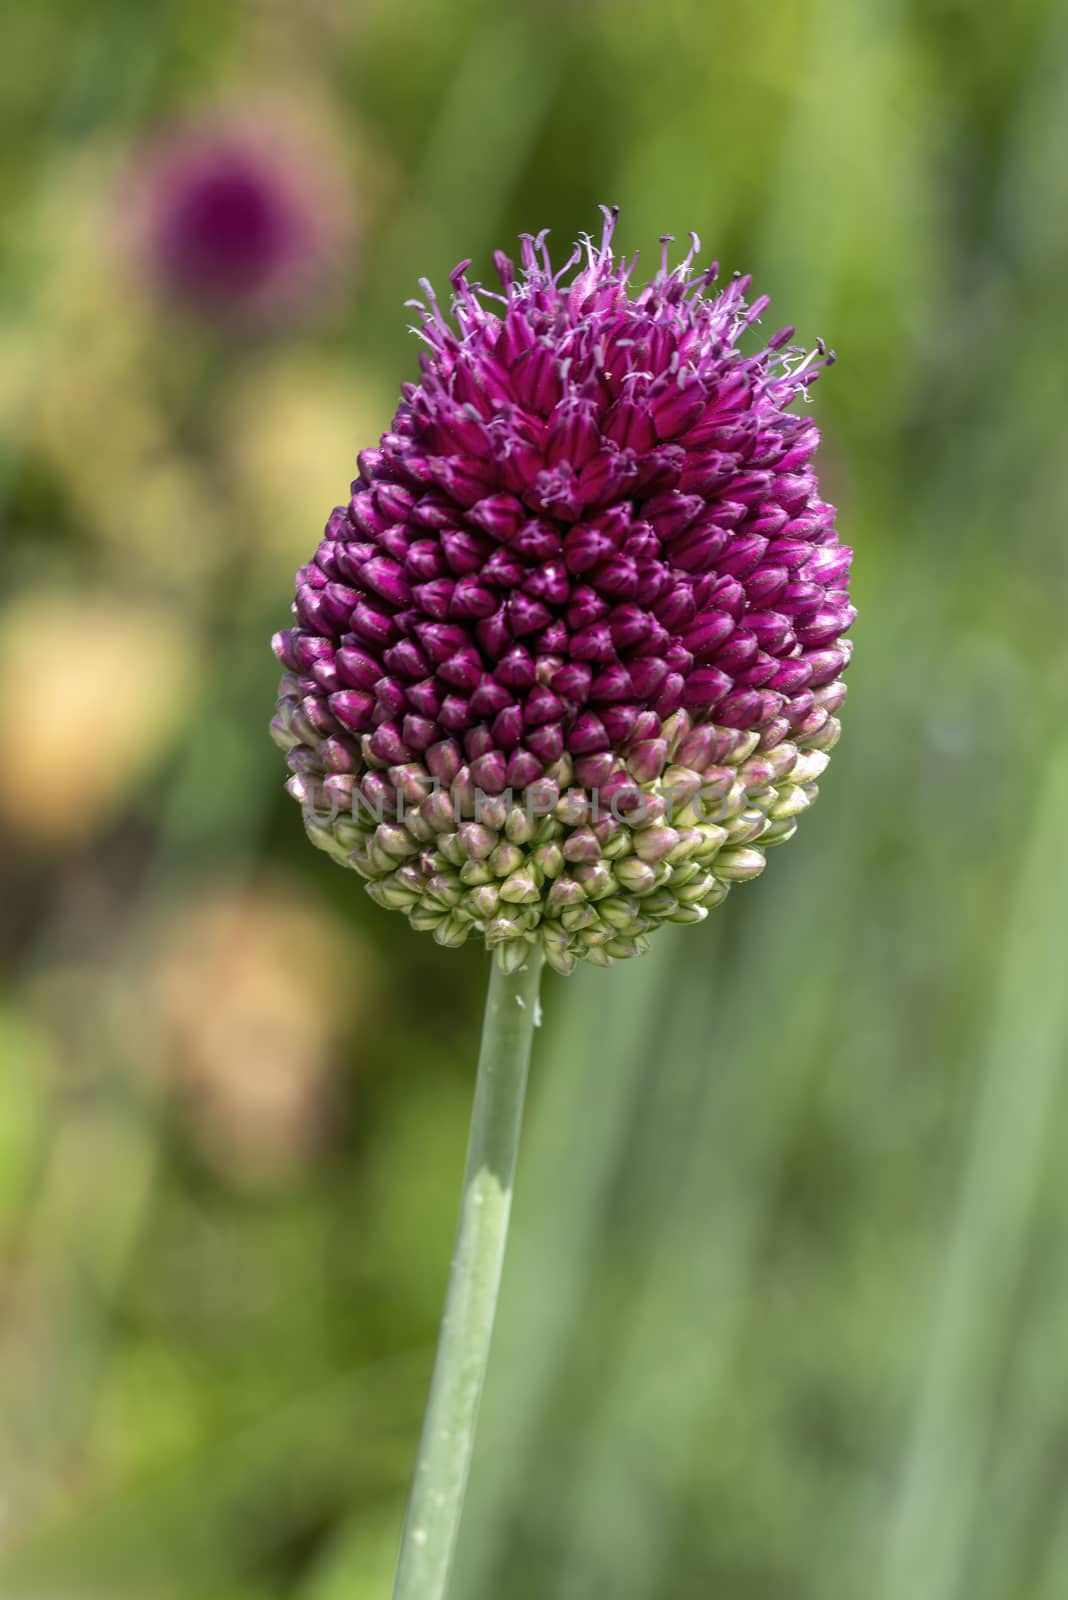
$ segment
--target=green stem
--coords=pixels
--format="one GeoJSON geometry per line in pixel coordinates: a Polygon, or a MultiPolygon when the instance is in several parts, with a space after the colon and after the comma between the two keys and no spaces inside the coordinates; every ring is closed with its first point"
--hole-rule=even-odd
{"type": "Polygon", "coordinates": [[[489,982],[460,1214],[436,1359],[394,1589],[394,1600],[444,1600],[460,1521],[503,1264],[528,1065],[537,1010],[542,956],[534,949],[518,972],[506,973],[494,960],[489,982]]]}

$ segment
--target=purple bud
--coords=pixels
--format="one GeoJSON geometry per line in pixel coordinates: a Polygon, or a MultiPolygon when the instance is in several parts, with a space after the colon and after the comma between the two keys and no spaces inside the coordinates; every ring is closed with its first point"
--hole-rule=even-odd
{"type": "Polygon", "coordinates": [[[572,724],[567,736],[567,746],[574,754],[583,755],[609,750],[611,744],[603,724],[598,716],[591,712],[584,712],[579,715],[572,724]]]}
{"type": "Polygon", "coordinates": [[[556,671],[551,680],[553,690],[566,701],[581,704],[588,700],[594,672],[589,666],[578,662],[573,662],[556,671]]]}
{"type": "Polygon", "coordinates": [[[681,634],[682,641],[696,661],[707,661],[713,659],[722,644],[728,639],[735,629],[734,620],[724,612],[709,610],[701,613],[681,634]]]}
{"type": "Polygon", "coordinates": [[[482,662],[478,650],[471,646],[464,646],[438,665],[438,676],[451,686],[468,695],[480,685],[483,671],[482,662]]]}
{"type": "Polygon", "coordinates": [[[602,621],[579,630],[571,637],[571,652],[575,660],[589,662],[611,661],[615,653],[610,626],[602,621]]]}
{"type": "Polygon", "coordinates": [[[612,642],[617,651],[627,650],[639,644],[648,637],[651,629],[651,619],[648,612],[639,604],[624,604],[614,608],[608,619],[612,642]]]}
{"type": "Polygon", "coordinates": [[[409,763],[412,759],[412,752],[404,742],[398,728],[393,723],[384,723],[377,728],[371,736],[370,747],[372,754],[379,760],[391,766],[409,763]]]}
{"type": "Polygon", "coordinates": [[[623,749],[633,736],[638,721],[639,713],[633,704],[620,703],[616,704],[602,705],[600,712],[602,721],[614,749],[623,749]]]}
{"type": "Polygon", "coordinates": [[[671,557],[673,564],[684,572],[693,573],[710,571],[729,541],[728,529],[704,521],[691,528],[671,546],[671,557]]]}
{"type": "Polygon", "coordinates": [[[852,607],[829,607],[820,610],[803,623],[799,623],[796,629],[797,640],[807,649],[831,644],[851,623],[855,614],[852,607]]]}
{"type": "Polygon", "coordinates": [[[482,619],[490,617],[497,609],[499,601],[495,593],[474,575],[464,575],[454,584],[449,603],[449,615],[455,618],[470,619],[482,619]]]}
{"type": "Polygon", "coordinates": [[[532,752],[548,767],[560,759],[564,751],[564,738],[561,723],[544,724],[528,732],[525,737],[525,745],[532,752]]]}
{"type": "Polygon", "coordinates": [[[505,686],[489,676],[484,676],[470,697],[470,708],[473,715],[480,717],[493,717],[502,710],[514,704],[514,696],[505,686]]]}
{"type": "Polygon", "coordinates": [[[434,679],[429,677],[416,684],[409,685],[406,692],[408,704],[420,714],[433,720],[437,718],[443,699],[442,691],[434,679]]]}
{"type": "Polygon", "coordinates": [[[514,690],[526,690],[533,686],[536,677],[534,661],[529,651],[522,644],[515,644],[505,653],[496,667],[494,675],[499,682],[514,690]]]}
{"type": "Polygon", "coordinates": [[[443,700],[438,715],[438,720],[442,727],[453,733],[463,733],[469,726],[471,714],[469,700],[465,697],[454,694],[447,694],[443,700]]]}
{"type": "Polygon", "coordinates": [[[335,659],[339,677],[346,684],[354,688],[372,689],[381,675],[381,669],[373,657],[363,650],[349,647],[343,647],[338,649],[335,659]]]}
{"type": "Polygon", "coordinates": [[[666,764],[668,753],[667,741],[661,739],[652,739],[643,741],[632,747],[627,757],[627,768],[635,779],[641,783],[651,782],[660,776],[666,764]]]}
{"type": "Polygon", "coordinates": [[[668,379],[659,393],[649,399],[650,414],[657,436],[662,440],[673,439],[686,432],[698,421],[704,411],[705,401],[702,387],[697,382],[683,388],[673,379],[668,379]]]}
{"type": "Polygon", "coordinates": [[[518,746],[523,736],[524,730],[523,715],[520,707],[512,705],[500,711],[494,719],[490,731],[492,737],[498,748],[510,752],[518,746]]]}
{"type": "Polygon", "coordinates": [[[375,689],[376,712],[380,721],[392,719],[401,715],[407,702],[405,688],[395,679],[386,677],[379,680],[375,689]]]}
{"type": "Polygon", "coordinates": [[[521,502],[512,494],[498,494],[481,500],[468,511],[468,520],[474,523],[494,539],[505,543],[515,534],[526,519],[526,514],[521,502]]]}
{"type": "Polygon", "coordinates": [[[552,613],[547,606],[520,591],[515,591],[508,598],[507,606],[509,627],[513,635],[518,637],[535,632],[544,627],[552,620],[552,613]]]}
{"type": "Polygon", "coordinates": [[[485,557],[482,540],[476,535],[467,530],[455,529],[445,529],[440,536],[440,545],[441,551],[451,571],[458,576],[462,576],[480,571],[485,557]]]}
{"type": "Polygon", "coordinates": [[[562,606],[567,602],[571,591],[571,586],[566,567],[562,561],[549,560],[524,581],[524,588],[526,593],[553,606],[562,606]]]}
{"type": "Polygon", "coordinates": [[[558,719],[563,713],[564,708],[562,700],[545,684],[535,684],[526,697],[523,708],[524,720],[527,727],[533,728],[558,719]]]}
{"type": "Polygon", "coordinates": [[[488,795],[496,795],[502,793],[506,786],[507,774],[507,763],[505,755],[499,751],[492,751],[475,759],[471,764],[471,778],[474,784],[488,795]]]}
{"type": "Polygon", "coordinates": [[[732,680],[726,672],[710,665],[696,669],[689,677],[685,684],[681,702],[687,708],[703,710],[716,706],[730,690],[732,680]]]}
{"type": "Polygon", "coordinates": [[[507,785],[519,793],[542,776],[542,763],[530,749],[518,748],[509,757],[506,774],[507,785]]]}
{"type": "Polygon", "coordinates": [[[613,665],[598,674],[592,681],[590,692],[590,698],[593,702],[601,704],[625,701],[633,695],[634,689],[630,675],[626,668],[620,665],[613,665]]]}
{"type": "Polygon", "coordinates": [[[438,731],[436,723],[424,717],[410,714],[404,717],[402,724],[402,737],[406,746],[416,752],[422,752],[435,741],[438,731]]]}
{"type": "Polygon", "coordinates": [[[647,502],[643,509],[644,515],[654,527],[660,539],[667,544],[673,541],[706,510],[706,503],[700,496],[680,494],[674,490],[659,495],[647,502]]]}
{"type": "Polygon", "coordinates": [[[802,659],[810,670],[809,685],[813,688],[821,687],[830,682],[843,669],[847,662],[847,657],[841,648],[809,650],[802,659]]]}
{"type": "Polygon", "coordinates": [[[366,645],[381,648],[389,644],[396,638],[397,632],[394,620],[387,614],[361,601],[355,607],[352,618],[352,629],[366,645]]]}
{"type": "Polygon", "coordinates": [[[590,524],[577,524],[570,529],[564,540],[565,562],[568,570],[575,574],[587,571],[614,553],[615,547],[608,535],[590,524]]]}
{"type": "Polygon", "coordinates": [[[397,562],[385,557],[374,557],[362,567],[361,575],[363,583],[393,606],[403,607],[411,601],[411,591],[402,567],[397,562]]]}
{"type": "Polygon", "coordinates": [[[439,782],[446,786],[452,783],[463,763],[459,748],[454,740],[444,740],[430,747],[425,753],[425,758],[428,769],[439,782]]]}

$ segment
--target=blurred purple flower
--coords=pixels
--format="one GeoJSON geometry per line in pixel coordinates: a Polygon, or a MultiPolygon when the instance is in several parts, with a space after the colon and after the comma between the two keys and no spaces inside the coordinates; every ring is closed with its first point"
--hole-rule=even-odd
{"type": "Polygon", "coordinates": [[[337,280],[352,238],[347,197],[328,149],[299,130],[232,113],[190,123],[161,138],[144,153],[135,174],[131,201],[141,260],[162,297],[171,304],[216,322],[245,324],[284,321],[307,312],[337,280]]]}
{"type": "Polygon", "coordinates": [[[275,727],[312,840],[370,880],[369,893],[452,945],[477,931],[513,965],[535,939],[558,970],[636,953],[659,921],[697,922],[738,882],[763,869],[763,848],[792,834],[837,736],[852,610],[847,593],[849,561],[810,464],[820,438],[813,422],[789,410],[832,357],[791,346],[787,327],[749,356],[736,343],[768,305],[741,276],[713,295],[716,267],[692,274],[698,244],[670,271],[667,240],[655,279],[632,294],[634,264],[613,255],[614,213],[606,212],[604,234],[554,272],[543,238],[523,237],[521,271],[498,253],[499,296],[467,282],[465,261],[452,273],[454,327],[423,283],[421,381],[407,385],[391,431],[361,456],[350,502],[334,511],[314,559],[297,574],[296,626],[274,640],[285,670],[275,727]]]}

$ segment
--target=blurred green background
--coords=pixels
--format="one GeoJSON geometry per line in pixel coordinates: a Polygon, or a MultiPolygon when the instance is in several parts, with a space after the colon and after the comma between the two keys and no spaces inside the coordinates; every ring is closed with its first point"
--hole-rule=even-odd
{"type": "Polygon", "coordinates": [[[277,677],[267,639],[286,619],[293,577],[417,361],[403,302],[428,277],[546,225],[562,247],[617,200],[626,250],[693,227],[728,269],[749,268],[806,342],[825,335],[841,359],[815,390],[827,491],[856,550],[857,648],[842,744],[800,837],[704,926],[659,933],[647,959],[546,982],[510,1256],[455,1592],[466,1600],[1062,1600],[1068,1593],[1068,734],[1065,730],[1068,15],[1051,0],[766,0],[407,0],[40,2],[9,11],[0,70],[0,337],[2,1002],[0,1028],[0,1594],[21,1600],[383,1600],[388,1594],[450,1250],[486,965],[477,951],[443,952],[307,846],[267,729],[277,677]],[[330,171],[334,287],[297,315],[239,330],[166,304],[131,239],[131,178],[158,129],[224,115],[233,106],[275,143],[315,137],[314,178],[330,171]]]}

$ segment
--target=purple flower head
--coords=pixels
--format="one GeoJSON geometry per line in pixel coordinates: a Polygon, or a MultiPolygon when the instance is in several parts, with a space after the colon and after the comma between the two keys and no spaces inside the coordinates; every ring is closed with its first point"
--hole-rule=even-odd
{"type": "Polygon", "coordinates": [[[665,238],[661,267],[650,283],[632,291],[634,265],[612,252],[615,213],[607,211],[599,247],[588,239],[555,271],[542,236],[523,236],[520,265],[497,253],[500,294],[468,282],[466,261],[452,272],[452,321],[423,282],[421,372],[377,447],[362,452],[350,502],[334,511],[314,559],[297,575],[296,626],[274,638],[285,671],[275,726],[312,839],[368,879],[371,895],[452,945],[476,931],[511,965],[537,940],[558,970],[637,953],[657,923],[700,921],[734,883],[762,870],[764,848],[791,835],[836,739],[852,612],[847,593],[849,560],[811,467],[819,430],[791,408],[833,356],[794,347],[785,328],[750,356],[737,343],[768,305],[740,276],[715,293],[716,267],[694,272],[699,243],[671,270],[665,238]]]}
{"type": "Polygon", "coordinates": [[[330,155],[293,129],[283,132],[250,116],[230,115],[183,128],[158,143],[142,160],[132,201],[139,232],[139,252],[160,294],[172,304],[219,322],[259,323],[287,318],[308,308],[328,284],[346,250],[348,232],[342,184],[330,175],[330,155]]]}

